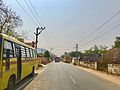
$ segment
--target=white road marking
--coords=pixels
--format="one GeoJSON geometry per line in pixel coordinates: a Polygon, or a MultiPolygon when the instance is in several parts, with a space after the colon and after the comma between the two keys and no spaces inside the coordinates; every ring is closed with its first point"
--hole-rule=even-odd
{"type": "Polygon", "coordinates": [[[69,76],[70,78],[75,85],[76,83],[72,76],[70,74],[69,76]]]}

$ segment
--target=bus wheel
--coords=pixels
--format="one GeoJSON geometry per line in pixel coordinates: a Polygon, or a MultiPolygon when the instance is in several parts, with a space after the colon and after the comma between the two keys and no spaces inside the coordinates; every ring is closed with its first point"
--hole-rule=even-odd
{"type": "Polygon", "coordinates": [[[35,72],[35,67],[33,66],[31,74],[31,76],[34,76],[35,72]]]}
{"type": "Polygon", "coordinates": [[[15,90],[15,77],[10,77],[9,82],[8,80],[8,85],[7,89],[10,90],[15,90]]]}

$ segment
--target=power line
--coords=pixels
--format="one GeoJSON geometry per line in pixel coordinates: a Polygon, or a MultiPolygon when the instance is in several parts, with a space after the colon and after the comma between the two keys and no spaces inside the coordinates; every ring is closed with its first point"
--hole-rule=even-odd
{"type": "Polygon", "coordinates": [[[98,39],[102,36],[106,34],[108,31],[112,30],[118,26],[120,25],[120,23],[116,25],[109,30],[108,30],[95,38],[89,41],[88,41],[80,46],[80,47],[84,46],[90,42],[92,42],[98,39]]]}
{"type": "MultiPolygon", "coordinates": [[[[40,16],[34,7],[31,1],[29,0],[28,0],[32,8],[36,14],[39,19],[39,21],[41,22],[40,25],[41,23],[44,27],[44,24],[40,17],[40,16]]],[[[45,36],[47,34],[47,35],[46,39],[50,36],[48,35],[47,31],[48,30],[45,30],[46,32],[45,36]]],[[[50,44],[47,40],[46,41],[47,45],[51,45],[50,44]]]]}
{"type": "MultiPolygon", "coordinates": [[[[34,11],[35,12],[39,20],[40,21],[39,24],[42,24],[44,26],[44,24],[43,21],[41,20],[40,16],[34,7],[32,3],[30,0],[28,0],[31,7],[34,11]],[[41,23],[40,22],[41,22],[41,23]]],[[[46,43],[48,42],[48,44],[47,45],[50,45],[48,41],[46,43]]],[[[47,30],[45,30],[47,32],[47,30]]],[[[47,35],[47,37],[49,36],[47,35]]],[[[46,34],[47,34],[47,33],[46,34]]]]}
{"type": "MultiPolygon", "coordinates": [[[[24,1],[27,6],[34,17],[36,19],[37,23],[38,23],[41,24],[40,23],[35,15],[28,4],[26,0],[24,0],[24,1]]],[[[40,25],[40,26],[41,26],[42,25],[40,25]]]]}
{"type": "MultiPolygon", "coordinates": [[[[92,42],[98,39],[106,33],[109,31],[107,31],[103,33],[97,37],[81,45],[80,47],[84,46],[90,42],[92,42]]],[[[111,30],[117,26],[119,26],[120,24],[119,22],[119,24],[115,26],[112,28],[111,29],[111,30]]]]}
{"type": "MultiPolygon", "coordinates": [[[[103,33],[107,30],[108,32],[110,27],[111,29],[111,27],[119,22],[120,22],[120,20],[117,21],[113,23],[113,24],[108,27],[102,30],[105,31],[103,33]]],[[[101,34],[101,32],[98,33],[94,35],[96,35],[96,36],[101,34]]],[[[90,40],[86,41],[89,42],[89,41],[90,40]]],[[[94,38],[94,37],[93,36],[93,38],[94,38]]]]}
{"type": "Polygon", "coordinates": [[[36,26],[38,26],[36,22],[34,20],[27,12],[24,8],[19,2],[18,0],[16,0],[16,1],[26,14],[31,20],[32,21],[33,21],[36,26]]]}
{"type": "Polygon", "coordinates": [[[116,16],[120,13],[120,11],[117,12],[113,15],[106,21],[96,29],[90,34],[86,37],[79,42],[81,42],[87,39],[95,33],[106,24],[116,16]]]}
{"type": "Polygon", "coordinates": [[[29,0],[28,0],[32,8],[38,17],[42,25],[44,26],[44,24],[40,17],[40,16],[35,9],[31,1],[29,0]]]}
{"type": "MultiPolygon", "coordinates": [[[[106,30],[119,22],[120,22],[120,19],[118,20],[105,29],[103,29],[103,31],[106,30]]],[[[100,32],[96,34],[98,34],[98,35],[102,32],[100,32]]],[[[94,37],[96,35],[95,33],[94,37]]]]}

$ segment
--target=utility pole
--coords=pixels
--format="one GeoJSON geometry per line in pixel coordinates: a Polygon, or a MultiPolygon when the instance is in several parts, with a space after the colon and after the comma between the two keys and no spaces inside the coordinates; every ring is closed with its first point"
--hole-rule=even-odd
{"type": "Polygon", "coordinates": [[[50,48],[50,56],[53,61],[53,56],[52,51],[54,48],[50,48]]]}
{"type": "Polygon", "coordinates": [[[41,27],[39,28],[40,27],[36,28],[36,33],[34,33],[36,36],[36,51],[37,49],[38,39],[38,35],[42,33],[41,32],[45,29],[45,27],[41,27]],[[39,30],[40,30],[40,31],[39,32],[39,30]]]}
{"type": "Polygon", "coordinates": [[[77,43],[75,47],[76,51],[76,57],[78,60],[78,45],[77,43]]]}
{"type": "Polygon", "coordinates": [[[78,45],[77,43],[75,49],[76,47],[76,57],[78,61],[78,64],[80,64],[80,61],[78,59],[78,45]]]}
{"type": "Polygon", "coordinates": [[[78,44],[76,44],[76,48],[75,46],[76,49],[76,52],[78,52],[78,44]]]}
{"type": "Polygon", "coordinates": [[[50,53],[52,53],[52,50],[55,48],[50,48],[50,53]]]}

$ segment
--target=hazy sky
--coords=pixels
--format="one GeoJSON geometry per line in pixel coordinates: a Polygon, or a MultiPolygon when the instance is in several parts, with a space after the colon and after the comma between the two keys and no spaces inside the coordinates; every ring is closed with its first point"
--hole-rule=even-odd
{"type": "MultiPolygon", "coordinates": [[[[117,21],[120,20],[120,14],[119,14],[115,17],[108,23],[103,27],[97,31],[94,35],[86,39],[85,38],[93,32],[94,32],[97,27],[98,27],[111,17],[113,15],[120,10],[120,0],[30,0],[32,3],[34,7],[40,16],[42,21],[44,24],[45,25],[41,24],[41,25],[46,27],[46,28],[39,37],[39,41],[38,46],[42,48],[46,48],[46,49],[50,50],[50,48],[55,48],[51,51],[59,55],[60,55],[64,53],[65,52],[74,51],[75,49],[75,44],[78,43],[79,45],[79,50],[82,51],[88,49],[96,44],[99,45],[105,45],[109,47],[110,49],[111,45],[113,45],[115,38],[115,37],[120,35],[120,31],[119,30],[120,26],[111,29],[110,26],[117,21]],[[82,45],[86,42],[91,40],[93,39],[95,40],[91,42],[90,42],[85,45],[82,45]],[[99,35],[100,35],[106,31],[108,31],[108,33],[105,33],[103,37],[103,34],[101,37],[99,35]],[[100,37],[101,38],[96,39],[93,38],[99,37],[100,37]]],[[[16,0],[3,0],[3,2],[4,2],[14,10],[19,15],[20,15],[23,21],[24,26],[18,30],[26,30],[30,32],[26,34],[30,40],[34,40],[35,38],[34,33],[37,26],[35,25],[25,13],[22,9],[17,3],[16,0]]],[[[27,7],[24,1],[25,0],[18,0],[25,9],[34,20],[35,20],[30,11],[27,7]]],[[[116,24],[116,25],[120,23],[120,21],[116,24]]],[[[28,0],[26,0],[28,3],[29,4],[28,0]]]]}

